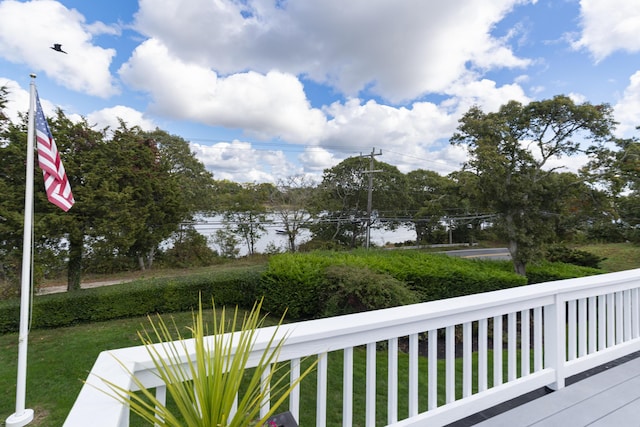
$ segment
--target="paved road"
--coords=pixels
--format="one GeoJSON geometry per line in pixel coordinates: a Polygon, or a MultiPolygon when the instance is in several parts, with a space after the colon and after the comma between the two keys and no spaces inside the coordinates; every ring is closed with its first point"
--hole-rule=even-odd
{"type": "MultiPolygon", "coordinates": [[[[101,281],[86,283],[82,283],[80,288],[84,289],[105,286],[113,285],[128,282],[134,279],[120,279],[118,280],[105,281],[101,281]]],[[[54,293],[67,292],[67,285],[62,285],[60,286],[55,286],[41,287],[36,293],[36,295],[41,295],[54,293]]]]}
{"type": "Polygon", "coordinates": [[[456,256],[464,258],[477,258],[497,260],[510,260],[511,258],[509,252],[507,248],[484,248],[482,249],[467,249],[447,251],[443,253],[452,256],[456,256]]]}

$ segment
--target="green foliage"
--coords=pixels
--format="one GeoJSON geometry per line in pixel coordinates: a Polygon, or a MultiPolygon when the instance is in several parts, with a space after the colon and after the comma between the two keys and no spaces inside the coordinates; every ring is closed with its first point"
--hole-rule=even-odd
{"type": "MultiPolygon", "coordinates": [[[[322,182],[318,188],[319,192],[318,202],[320,211],[322,211],[321,220],[311,227],[314,239],[333,242],[351,248],[355,248],[361,244],[366,232],[369,179],[372,174],[366,172],[371,169],[377,171],[372,178],[372,208],[379,212],[385,212],[385,216],[394,217],[403,215],[410,201],[407,191],[406,177],[395,166],[375,160],[368,160],[363,157],[352,157],[344,160],[337,165],[324,171],[322,182]]],[[[393,222],[384,223],[384,227],[393,227],[393,222]]]]}
{"type": "Polygon", "coordinates": [[[615,244],[592,244],[580,246],[581,249],[595,254],[603,258],[601,265],[602,269],[606,272],[614,272],[635,269],[640,267],[640,246],[628,243],[619,243],[615,244]]]}
{"type": "Polygon", "coordinates": [[[212,238],[213,242],[218,246],[220,256],[224,258],[236,258],[240,250],[238,246],[239,241],[235,233],[231,230],[231,226],[227,223],[223,229],[218,229],[212,238]]]}
{"type": "Polygon", "coordinates": [[[551,281],[567,279],[571,278],[582,277],[604,273],[604,271],[593,268],[561,263],[557,262],[553,263],[549,262],[542,262],[538,263],[533,263],[528,270],[527,275],[528,283],[530,284],[541,283],[551,281]]]}
{"type": "Polygon", "coordinates": [[[191,227],[185,231],[176,233],[173,243],[173,245],[170,249],[166,250],[161,258],[162,264],[169,267],[176,267],[180,268],[195,267],[213,265],[218,258],[218,254],[210,248],[207,243],[207,238],[191,227]]]}
{"type": "Polygon", "coordinates": [[[624,225],[616,222],[609,221],[607,222],[600,222],[595,224],[587,229],[587,238],[590,242],[611,243],[621,243],[626,241],[626,231],[624,225]]]}
{"type": "Polygon", "coordinates": [[[409,202],[406,207],[410,214],[416,234],[416,241],[422,244],[434,244],[446,242],[447,235],[441,221],[448,209],[462,208],[462,198],[457,197],[454,185],[455,183],[451,178],[442,176],[435,172],[422,169],[417,169],[406,174],[407,190],[409,194],[409,202]]]}
{"type": "Polygon", "coordinates": [[[582,250],[575,249],[560,245],[554,245],[547,248],[545,259],[550,262],[556,262],[570,264],[597,269],[600,269],[600,263],[606,259],[595,254],[582,250]]]}
{"type": "Polygon", "coordinates": [[[290,317],[296,319],[314,317],[321,312],[320,296],[319,291],[323,282],[323,272],[325,268],[332,264],[332,260],[327,256],[323,256],[316,252],[311,253],[287,253],[274,255],[270,257],[268,270],[263,273],[258,291],[258,296],[264,296],[264,307],[272,313],[281,314],[287,311],[290,317]]]}
{"type": "Polygon", "coordinates": [[[190,329],[196,353],[192,355],[178,327],[174,325],[178,342],[161,317],[155,322],[149,317],[152,333],[145,329],[139,336],[154,364],[159,376],[166,385],[168,393],[175,405],[175,410],[156,398],[154,391],[145,388],[142,382],[130,371],[131,379],[142,392],[137,393],[102,379],[113,392],[112,396],[128,406],[146,421],[155,425],[159,419],[163,420],[162,425],[169,427],[213,427],[226,426],[231,427],[262,426],[276,412],[291,392],[316,367],[317,359],[293,382],[289,384],[287,364],[276,364],[286,337],[277,338],[278,330],[283,318],[275,328],[266,347],[262,351],[257,366],[252,370],[247,381],[243,381],[253,352],[259,328],[263,327],[266,318],[261,315],[261,301],[240,322],[237,306],[229,323],[223,308],[219,321],[214,303],[212,332],[204,322],[201,302],[190,329]],[[260,409],[268,402],[267,397],[269,392],[277,397],[264,416],[260,417],[260,409]],[[232,339],[224,334],[229,331],[234,332],[232,339]],[[162,342],[164,346],[153,346],[162,342]],[[211,340],[207,337],[211,333],[211,340]]]}
{"type": "Polygon", "coordinates": [[[419,302],[417,296],[401,281],[386,273],[375,272],[366,267],[339,265],[328,266],[325,271],[326,283],[320,291],[322,302],[324,306],[321,317],[329,317],[358,312],[411,304],[419,302]]]}
{"type": "MultiPolygon", "coordinates": [[[[428,301],[506,288],[526,284],[526,279],[491,262],[467,260],[440,254],[429,254],[416,251],[368,251],[360,250],[349,252],[319,252],[276,255],[270,258],[269,267],[262,277],[259,293],[265,297],[265,308],[276,314],[282,313],[288,307],[288,314],[294,318],[308,318],[317,317],[325,311],[327,294],[325,290],[331,281],[327,276],[328,266],[347,266],[354,269],[366,269],[373,273],[388,276],[403,283],[416,293],[418,301],[428,301]]],[[[344,287],[356,289],[363,284],[358,283],[354,274],[344,275],[341,280],[352,280],[356,281],[344,287]]]]}
{"type": "Polygon", "coordinates": [[[537,101],[524,105],[516,101],[511,101],[501,107],[497,112],[485,113],[477,106],[472,107],[460,120],[460,125],[451,139],[451,143],[465,146],[470,154],[464,168],[477,176],[477,190],[472,194],[475,206],[495,213],[498,217],[494,222],[499,225],[505,239],[509,244],[515,271],[522,275],[526,275],[526,265],[537,258],[543,245],[553,239],[558,230],[564,227],[553,219],[567,214],[572,201],[578,199],[575,189],[580,187],[581,181],[574,174],[560,174],[547,165],[555,157],[575,155],[581,151],[581,141],[592,141],[595,145],[589,149],[594,153],[598,152],[601,144],[609,139],[614,124],[611,107],[606,105],[595,106],[588,103],[577,105],[567,96],[557,96],[550,100],[537,101]]]}
{"type": "MultiPolygon", "coordinates": [[[[72,121],[59,109],[48,121],[60,152],[76,202],[69,212],[64,213],[47,201],[42,178],[34,181],[34,248],[35,260],[41,253],[45,264],[43,274],[61,271],[59,259],[65,259],[69,290],[79,289],[82,272],[91,271],[110,272],[139,267],[150,267],[159,244],[171,235],[179,223],[189,218],[196,212],[208,208],[212,192],[212,176],[190,150],[188,142],[162,131],[144,132],[137,127],[128,128],[124,122],[107,134],[106,129],[96,130],[86,120],[72,121]],[[56,260],[46,252],[57,252],[68,251],[56,260]]],[[[4,160],[0,166],[0,240],[0,258],[12,261],[0,263],[0,274],[9,277],[16,276],[14,259],[21,246],[24,198],[27,127],[26,123],[6,124],[1,110],[5,102],[6,91],[0,87],[0,157],[4,160]]],[[[41,177],[39,170],[29,171],[41,177]]]]}
{"type": "MultiPolygon", "coordinates": [[[[33,305],[32,328],[51,328],[83,323],[145,315],[152,313],[165,313],[195,309],[198,304],[198,295],[215,298],[218,303],[225,305],[238,305],[242,307],[250,307],[255,301],[256,290],[264,267],[250,267],[225,270],[218,272],[182,277],[142,280],[116,285],[64,293],[39,296],[34,298],[33,305]]],[[[17,331],[19,324],[19,299],[0,301],[0,333],[17,331]]]]}

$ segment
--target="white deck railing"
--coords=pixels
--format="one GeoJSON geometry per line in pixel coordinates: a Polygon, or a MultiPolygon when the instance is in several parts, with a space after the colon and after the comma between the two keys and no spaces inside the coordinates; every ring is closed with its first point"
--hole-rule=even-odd
{"type": "MultiPolygon", "coordinates": [[[[292,361],[292,378],[299,374],[300,359],[309,356],[318,357],[315,407],[302,407],[299,388],[291,395],[288,408],[304,427],[305,421],[298,416],[311,414],[316,426],[336,425],[326,417],[337,414],[344,427],[356,423],[374,427],[376,421],[395,426],[444,425],[541,387],[562,388],[566,378],[640,349],[640,269],[583,278],[558,281],[420,304],[284,325],[280,330],[288,336],[279,361],[292,361]],[[342,384],[328,384],[327,371],[334,362],[342,372],[342,384]],[[381,353],[386,356],[388,378],[377,378],[376,359],[381,353]],[[342,395],[342,407],[327,407],[327,393],[342,395]],[[356,396],[364,394],[364,413],[357,413],[353,403],[356,396]],[[353,362],[355,352],[364,355],[364,368],[353,362]],[[408,369],[399,369],[399,358],[408,359],[408,369]],[[354,373],[365,371],[363,382],[357,379],[354,388],[354,373]],[[456,364],[462,367],[461,378],[456,378],[456,364]],[[332,352],[342,353],[337,357],[325,357],[332,352]],[[438,364],[445,369],[438,374],[438,364]]],[[[99,376],[126,388],[135,389],[132,380],[116,360],[120,361],[148,387],[155,387],[157,396],[165,396],[166,388],[154,373],[153,366],[145,347],[132,347],[101,353],[78,397],[65,423],[64,427],[129,427],[129,409],[95,388],[107,389],[99,376]]],[[[264,339],[259,338],[254,351],[259,353],[264,346],[264,339]]],[[[265,327],[262,337],[271,337],[273,329],[265,327]]],[[[308,377],[300,387],[307,387],[308,377]]]]}

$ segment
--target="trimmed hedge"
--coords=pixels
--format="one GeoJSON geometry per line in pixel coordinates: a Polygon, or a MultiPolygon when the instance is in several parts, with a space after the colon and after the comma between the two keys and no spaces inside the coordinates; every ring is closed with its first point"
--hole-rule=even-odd
{"type": "MultiPolygon", "coordinates": [[[[213,298],[219,305],[237,305],[243,308],[251,308],[256,301],[264,296],[263,309],[280,316],[286,309],[288,317],[295,320],[331,316],[353,312],[448,298],[541,282],[598,274],[603,271],[566,264],[547,262],[528,266],[528,279],[515,274],[511,262],[472,260],[415,251],[361,251],[337,252],[285,253],[272,256],[266,269],[262,266],[229,268],[191,276],[143,280],[110,286],[34,297],[32,328],[49,328],[157,313],[166,313],[196,309],[200,293],[204,299],[213,298]]],[[[17,332],[19,325],[19,299],[0,301],[0,333],[17,332]]]]}
{"type": "MultiPolygon", "coordinates": [[[[65,326],[81,323],[101,321],[160,313],[165,313],[197,309],[199,296],[206,300],[213,297],[217,305],[237,305],[244,308],[251,308],[257,299],[256,292],[264,266],[223,270],[191,276],[142,280],[110,286],[34,297],[33,303],[32,328],[49,328],[65,326]]],[[[15,332],[19,327],[19,298],[0,302],[0,333],[15,332]]]]}
{"type": "Polygon", "coordinates": [[[359,250],[350,252],[320,252],[292,254],[288,253],[272,256],[267,270],[263,275],[258,294],[264,296],[264,308],[275,314],[282,314],[288,307],[288,315],[296,319],[317,317],[325,311],[327,299],[325,289],[331,282],[326,273],[329,266],[348,266],[354,268],[365,268],[373,272],[387,275],[403,283],[416,294],[418,301],[429,301],[523,285],[527,283],[527,279],[512,272],[505,271],[491,262],[462,259],[440,254],[432,254],[416,251],[372,251],[359,250]]]}
{"type": "Polygon", "coordinates": [[[267,270],[262,277],[258,295],[264,295],[263,308],[280,316],[286,309],[289,316],[295,319],[304,319],[353,311],[357,306],[361,311],[386,306],[400,305],[406,299],[396,285],[400,284],[414,292],[418,302],[423,302],[497,290],[529,284],[603,273],[599,270],[560,263],[544,263],[528,266],[528,277],[519,276],[513,270],[513,264],[509,262],[466,259],[417,251],[356,250],[351,252],[318,252],[292,254],[288,253],[272,256],[267,270]],[[394,288],[393,294],[379,294],[379,285],[386,281],[389,288],[394,288]],[[362,277],[358,277],[358,272],[376,284],[371,290],[365,290],[362,277]],[[347,303],[350,297],[353,304],[347,303]]]}
{"type": "Polygon", "coordinates": [[[603,271],[595,268],[578,266],[578,265],[555,262],[543,262],[534,264],[527,267],[527,276],[529,284],[532,284],[565,279],[589,276],[604,273],[603,271]]]}

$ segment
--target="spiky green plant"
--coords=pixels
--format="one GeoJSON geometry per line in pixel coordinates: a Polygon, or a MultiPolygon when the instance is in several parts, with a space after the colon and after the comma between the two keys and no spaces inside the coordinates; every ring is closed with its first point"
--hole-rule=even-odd
{"type": "Polygon", "coordinates": [[[266,316],[260,315],[262,301],[256,303],[239,325],[237,306],[231,321],[227,323],[223,307],[219,320],[213,303],[213,335],[208,336],[208,329],[204,322],[202,304],[193,317],[193,325],[190,329],[195,350],[191,356],[190,348],[177,327],[173,324],[178,340],[174,340],[169,328],[161,317],[156,321],[149,317],[152,333],[145,329],[138,333],[154,364],[159,376],[166,385],[168,394],[174,402],[175,410],[168,408],[131,373],[133,382],[140,388],[141,392],[133,392],[102,379],[113,392],[112,396],[129,406],[132,411],[151,424],[174,427],[227,427],[261,426],[271,417],[305,376],[315,368],[317,360],[308,367],[295,382],[289,383],[288,364],[276,363],[286,337],[276,338],[283,319],[276,325],[256,367],[245,376],[250,356],[253,351],[259,329],[264,325],[266,316]],[[274,397],[267,415],[260,417],[260,409],[267,401],[269,392],[274,397]],[[238,404],[234,413],[233,408],[237,397],[238,404]]]}

